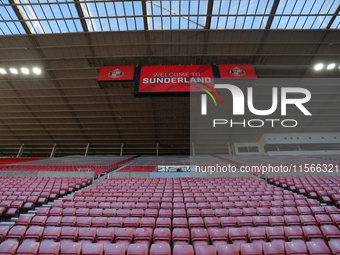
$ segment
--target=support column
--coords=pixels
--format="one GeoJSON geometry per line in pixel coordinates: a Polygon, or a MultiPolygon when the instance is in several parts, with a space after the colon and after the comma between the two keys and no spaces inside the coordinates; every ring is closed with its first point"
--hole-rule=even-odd
{"type": "Polygon", "coordinates": [[[228,154],[231,155],[231,149],[229,141],[227,144],[228,146],[228,154]]]}
{"type": "Polygon", "coordinates": [[[123,154],[123,151],[124,143],[121,144],[120,156],[124,155],[123,154]]]}
{"type": "Polygon", "coordinates": [[[16,158],[20,158],[21,157],[24,150],[24,148],[25,144],[22,144],[17,154],[16,158]]]}
{"type": "Polygon", "coordinates": [[[193,156],[195,156],[195,144],[193,142],[192,144],[193,156]]]}
{"type": "Polygon", "coordinates": [[[159,153],[159,144],[157,142],[156,150],[157,148],[156,155],[157,157],[159,153]]]}
{"type": "Polygon", "coordinates": [[[55,154],[57,145],[57,143],[55,144],[54,145],[50,155],[50,158],[53,158],[55,154]]]}
{"type": "Polygon", "coordinates": [[[90,149],[90,144],[89,142],[86,148],[85,155],[86,157],[88,155],[89,147],[90,149]]]}

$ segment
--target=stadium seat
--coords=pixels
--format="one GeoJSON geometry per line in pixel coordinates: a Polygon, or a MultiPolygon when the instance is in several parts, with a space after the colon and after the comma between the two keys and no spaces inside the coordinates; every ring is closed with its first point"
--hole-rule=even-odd
{"type": "MultiPolygon", "coordinates": [[[[36,255],[38,252],[40,243],[38,242],[23,242],[18,248],[15,254],[20,255],[36,255]]],[[[1,247],[0,249],[0,253],[2,253],[1,247]]]]}
{"type": "Polygon", "coordinates": [[[169,228],[155,228],[153,234],[153,239],[154,243],[163,244],[169,244],[170,241],[171,233],[169,228]]]}
{"type": "Polygon", "coordinates": [[[60,244],[60,255],[80,255],[81,253],[82,248],[82,244],[80,243],[68,242],[64,242],[60,244]]]}
{"type": "Polygon", "coordinates": [[[44,231],[44,227],[32,226],[30,226],[27,230],[25,234],[23,242],[28,241],[34,241],[39,242],[42,236],[44,231]]]}
{"type": "Polygon", "coordinates": [[[138,244],[144,244],[148,247],[150,246],[152,239],[152,232],[153,232],[151,228],[137,228],[135,232],[134,239],[133,243],[138,244]]]}
{"type": "Polygon", "coordinates": [[[225,229],[224,229],[215,228],[210,230],[209,235],[211,243],[213,244],[217,252],[219,244],[220,245],[227,245],[228,243],[228,237],[227,233],[225,229]]]}
{"type": "Polygon", "coordinates": [[[286,254],[289,255],[309,255],[307,248],[304,242],[286,242],[285,245],[286,254]]]}
{"type": "Polygon", "coordinates": [[[300,226],[290,226],[288,227],[284,227],[284,231],[286,239],[289,241],[301,240],[303,241],[305,240],[303,234],[302,230],[300,226]]]}
{"type": "Polygon", "coordinates": [[[125,245],[125,247],[126,251],[128,247],[133,240],[133,232],[132,228],[119,228],[115,230],[116,236],[115,243],[119,244],[120,243],[125,245]]]}
{"type": "Polygon", "coordinates": [[[71,242],[75,242],[78,238],[79,233],[79,229],[78,227],[74,227],[64,226],[65,227],[61,227],[60,242],[67,241],[71,242]]]}
{"type": "Polygon", "coordinates": [[[333,254],[332,254],[327,245],[323,242],[306,242],[307,248],[310,255],[335,255],[333,254]]]}
{"type": "Polygon", "coordinates": [[[324,241],[324,238],[319,228],[320,227],[314,226],[303,226],[302,228],[304,236],[307,241],[314,241],[312,242],[319,241],[324,241]]]}
{"type": "Polygon", "coordinates": [[[146,245],[142,244],[130,244],[127,250],[127,255],[147,255],[149,254],[148,247],[146,245]]]}
{"type": "Polygon", "coordinates": [[[241,244],[241,255],[262,255],[262,245],[260,246],[256,244],[241,244]]]}
{"type": "Polygon", "coordinates": [[[27,227],[25,226],[13,226],[8,232],[6,238],[6,240],[10,239],[12,240],[16,240],[20,242],[22,240],[27,229],[27,227]]]}
{"type": "Polygon", "coordinates": [[[332,240],[332,241],[328,243],[328,245],[333,255],[340,255],[340,239],[339,241],[337,240],[332,240]]]}
{"type": "Polygon", "coordinates": [[[58,226],[56,227],[60,226],[62,218],[61,216],[49,216],[46,221],[45,226],[58,226]]]}
{"type": "Polygon", "coordinates": [[[60,251],[60,243],[54,242],[42,242],[40,245],[38,253],[38,255],[58,255],[60,251]]]}
{"type": "Polygon", "coordinates": [[[191,245],[176,245],[175,247],[174,245],[173,251],[173,255],[184,255],[182,254],[189,255],[194,255],[194,253],[193,246],[191,245]]]}
{"type": "Polygon", "coordinates": [[[106,246],[104,255],[125,255],[126,253],[126,249],[124,244],[120,244],[114,243],[116,244],[109,244],[106,246]]]}
{"type": "Polygon", "coordinates": [[[92,217],[77,217],[76,224],[77,227],[91,227],[92,223],[92,217]]]}
{"type": "Polygon", "coordinates": [[[42,239],[45,240],[47,239],[52,240],[56,242],[59,240],[61,233],[61,229],[60,227],[56,227],[48,226],[49,227],[45,227],[44,230],[43,234],[42,239]]]}
{"type": "Polygon", "coordinates": [[[229,244],[227,245],[220,245],[217,250],[217,254],[220,255],[239,255],[239,251],[235,245],[233,244],[229,244]]]}
{"type": "Polygon", "coordinates": [[[171,255],[171,250],[170,245],[164,244],[152,244],[150,250],[150,255],[171,255]]]}
{"type": "Polygon", "coordinates": [[[172,232],[172,237],[173,245],[182,245],[189,244],[190,242],[190,234],[188,229],[184,228],[174,228],[172,232]]]}
{"type": "Polygon", "coordinates": [[[82,255],[102,255],[104,250],[103,244],[89,243],[87,243],[83,245],[82,250],[82,255]]]}
{"type": "Polygon", "coordinates": [[[15,255],[16,253],[16,251],[19,245],[19,242],[14,240],[6,240],[0,244],[0,253],[6,255],[15,255]]]}
{"type": "Polygon", "coordinates": [[[240,250],[240,248],[241,244],[248,243],[248,240],[246,230],[245,228],[229,228],[228,232],[229,238],[231,243],[236,245],[237,249],[240,250]]]}
{"type": "Polygon", "coordinates": [[[80,228],[79,229],[78,239],[77,241],[85,244],[86,243],[93,243],[95,241],[96,237],[96,228],[90,228],[82,227],[80,228]]]}
{"type": "Polygon", "coordinates": [[[216,255],[216,251],[214,246],[212,245],[206,245],[202,246],[197,246],[195,254],[198,255],[216,255]]]}
{"type": "Polygon", "coordinates": [[[263,243],[262,250],[263,248],[263,254],[266,255],[285,255],[285,251],[283,246],[277,243],[271,242],[266,242],[268,243],[263,243]]]}
{"type": "Polygon", "coordinates": [[[333,240],[334,239],[340,239],[340,230],[336,227],[332,225],[324,225],[320,227],[320,228],[324,237],[329,241],[333,240]]]}
{"type": "Polygon", "coordinates": [[[30,225],[43,226],[44,226],[47,220],[47,216],[34,216],[31,221],[30,224],[30,225]]]}

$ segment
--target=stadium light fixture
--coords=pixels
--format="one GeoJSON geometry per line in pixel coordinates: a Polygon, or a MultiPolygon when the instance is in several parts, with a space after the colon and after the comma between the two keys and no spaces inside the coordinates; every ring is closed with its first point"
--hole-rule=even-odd
{"type": "Polygon", "coordinates": [[[18,70],[15,68],[11,68],[9,69],[12,74],[18,74],[18,70]]]}
{"type": "Polygon", "coordinates": [[[34,67],[33,70],[34,73],[37,74],[41,74],[41,69],[36,67],[34,67]]]}
{"type": "Polygon", "coordinates": [[[25,68],[21,68],[21,72],[24,74],[29,74],[29,69],[25,68]]]}
{"type": "Polygon", "coordinates": [[[328,70],[334,69],[336,65],[335,63],[331,63],[333,64],[329,64],[327,67],[328,70]]]}
{"type": "Polygon", "coordinates": [[[315,70],[319,70],[323,69],[324,65],[322,64],[319,64],[315,65],[314,69],[315,67],[315,70]]]}
{"type": "Polygon", "coordinates": [[[6,70],[2,68],[0,68],[0,74],[7,74],[6,70]]]}

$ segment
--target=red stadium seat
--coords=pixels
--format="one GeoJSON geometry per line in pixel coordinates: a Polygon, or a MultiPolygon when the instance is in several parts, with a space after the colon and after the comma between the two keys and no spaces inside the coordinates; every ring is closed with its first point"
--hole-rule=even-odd
{"type": "Polygon", "coordinates": [[[304,238],[302,230],[300,226],[291,226],[287,227],[284,227],[284,231],[286,239],[289,241],[301,240],[304,241],[304,238]]]}
{"type": "Polygon", "coordinates": [[[262,246],[260,246],[256,244],[241,244],[241,255],[262,255],[262,246]]]}
{"type": "Polygon", "coordinates": [[[126,251],[128,247],[129,246],[133,239],[133,232],[132,228],[119,228],[115,231],[116,235],[115,243],[121,243],[125,245],[126,251]]]}
{"type": "Polygon", "coordinates": [[[332,254],[327,245],[323,242],[306,242],[307,248],[310,255],[335,255],[333,254],[332,254]]]}
{"type": "Polygon", "coordinates": [[[168,228],[156,228],[155,230],[154,228],[153,237],[154,243],[165,244],[169,244],[171,235],[170,229],[168,228]]]}
{"type": "Polygon", "coordinates": [[[32,227],[29,227],[25,234],[24,239],[24,241],[27,241],[29,238],[29,241],[35,241],[39,242],[43,234],[44,228],[45,227],[34,226],[30,226],[32,227]]]}
{"type": "Polygon", "coordinates": [[[52,240],[56,242],[59,240],[61,233],[61,228],[59,227],[54,227],[48,226],[50,227],[45,227],[44,230],[43,234],[42,239],[47,239],[52,240]]]}
{"type": "Polygon", "coordinates": [[[171,255],[171,250],[170,245],[164,244],[152,244],[150,250],[150,255],[171,255]]]}
{"type": "Polygon", "coordinates": [[[82,255],[103,255],[104,249],[103,245],[101,244],[97,244],[87,243],[83,245],[82,251],[82,255]]]}
{"type": "Polygon", "coordinates": [[[196,251],[196,255],[216,255],[216,251],[214,246],[212,245],[206,245],[202,246],[197,246],[196,251]]]}
{"type": "Polygon", "coordinates": [[[220,255],[239,255],[239,251],[235,245],[233,244],[229,244],[227,245],[220,245],[217,250],[217,254],[220,255]]]}
{"type": "Polygon", "coordinates": [[[286,254],[289,255],[309,255],[307,248],[304,242],[286,242],[285,245],[286,254]]]}
{"type": "Polygon", "coordinates": [[[173,245],[182,245],[189,244],[190,242],[190,234],[188,229],[184,228],[175,228],[177,229],[173,229],[172,236],[173,245]]]}
{"type": "Polygon", "coordinates": [[[60,242],[65,241],[75,242],[78,238],[79,232],[79,228],[77,227],[73,227],[63,226],[65,227],[61,227],[61,229],[60,242]]]}
{"type": "Polygon", "coordinates": [[[332,241],[328,243],[328,245],[333,255],[340,255],[340,239],[339,241],[337,240],[332,240],[332,241]]]}
{"type": "Polygon", "coordinates": [[[214,246],[217,251],[220,245],[227,245],[228,243],[228,237],[227,233],[225,229],[220,229],[216,228],[218,229],[211,229],[210,232],[210,240],[211,242],[214,246]]]}
{"type": "MultiPolygon", "coordinates": [[[[38,252],[40,243],[36,242],[23,242],[18,248],[16,252],[17,255],[36,255],[38,252]]],[[[0,247],[0,254],[1,252],[2,251],[0,247]]]]}
{"type": "Polygon", "coordinates": [[[54,242],[42,242],[40,245],[38,253],[38,255],[58,255],[60,251],[60,243],[54,242]]]}
{"type": "Polygon", "coordinates": [[[82,248],[82,244],[81,243],[67,242],[62,242],[60,246],[60,255],[80,255],[81,253],[82,248]]]}
{"type": "Polygon", "coordinates": [[[110,244],[106,246],[104,255],[125,255],[126,253],[126,249],[124,244],[120,244],[114,243],[116,244],[110,244]]]}
{"type": "Polygon", "coordinates": [[[96,228],[81,228],[83,227],[79,228],[78,242],[85,243],[93,243],[95,241],[96,237],[96,228]]]}
{"type": "Polygon", "coordinates": [[[340,232],[338,228],[332,225],[324,225],[320,227],[320,228],[324,237],[329,241],[331,241],[333,239],[340,239],[340,232]]]}
{"type": "Polygon", "coordinates": [[[285,255],[284,247],[277,243],[270,242],[266,243],[263,243],[263,247],[262,245],[263,250],[263,254],[266,255],[285,255]]]}
{"type": "Polygon", "coordinates": [[[16,253],[16,251],[20,243],[14,240],[6,240],[0,244],[0,254],[9,255],[15,255],[16,253]]]}
{"type": "Polygon", "coordinates": [[[26,226],[14,226],[9,230],[7,234],[6,239],[11,239],[16,240],[20,242],[24,236],[25,232],[26,232],[27,228],[26,226]]]}

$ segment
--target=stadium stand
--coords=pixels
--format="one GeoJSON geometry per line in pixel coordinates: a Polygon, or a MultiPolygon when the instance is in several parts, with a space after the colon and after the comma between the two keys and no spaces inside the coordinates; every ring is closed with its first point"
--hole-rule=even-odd
{"type": "MultiPolygon", "coordinates": [[[[26,249],[32,250],[33,254],[42,254],[46,249],[55,250],[56,254],[67,251],[65,247],[72,247],[77,254],[134,254],[181,254],[185,252],[199,254],[272,254],[306,254],[333,254],[332,251],[336,251],[340,238],[337,218],[340,214],[339,210],[334,206],[328,205],[323,207],[318,200],[294,193],[290,190],[275,186],[257,179],[248,177],[236,177],[234,178],[110,178],[92,186],[86,187],[51,204],[51,208],[39,208],[35,216],[20,216],[11,229],[2,227],[1,232],[2,242],[0,248],[10,254],[19,253],[26,249]],[[182,210],[184,214],[179,214],[177,210],[182,210]],[[262,209],[268,209],[265,213],[262,209]]],[[[339,188],[338,178],[326,178],[291,178],[294,180],[309,183],[318,183],[318,180],[335,185],[330,187],[339,188]]],[[[30,182],[38,187],[49,184],[49,179],[34,180],[30,182]]],[[[80,179],[64,179],[71,183],[80,183],[80,179]]],[[[62,178],[54,178],[50,183],[62,182],[62,178]]],[[[15,185],[26,179],[19,177],[15,185]]],[[[8,192],[11,188],[1,189],[2,193],[8,192]]]]}

